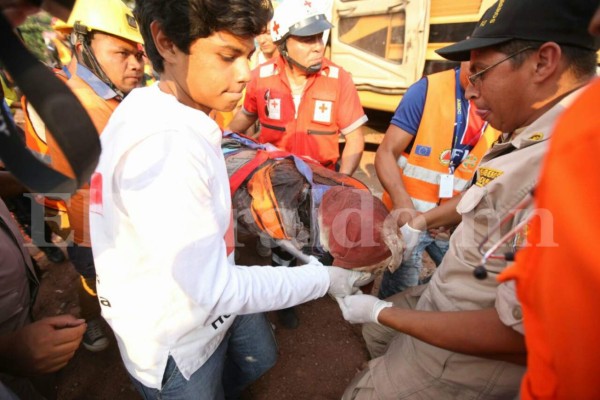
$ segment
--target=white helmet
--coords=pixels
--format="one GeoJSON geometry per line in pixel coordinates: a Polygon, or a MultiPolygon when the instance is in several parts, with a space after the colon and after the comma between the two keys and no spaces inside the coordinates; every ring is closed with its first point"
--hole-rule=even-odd
{"type": "Polygon", "coordinates": [[[323,4],[323,0],[285,0],[276,8],[271,23],[271,35],[274,43],[279,44],[285,40],[289,35],[298,36],[311,36],[325,31],[333,27],[326,17],[325,12],[322,8],[323,4]]]}

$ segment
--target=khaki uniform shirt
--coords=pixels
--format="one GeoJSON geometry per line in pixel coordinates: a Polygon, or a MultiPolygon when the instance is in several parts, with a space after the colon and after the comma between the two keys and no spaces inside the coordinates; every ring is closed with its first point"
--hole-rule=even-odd
{"type": "MultiPolygon", "coordinates": [[[[476,182],[464,195],[456,209],[462,216],[462,222],[451,237],[449,250],[416,305],[416,309],[431,311],[453,311],[476,310],[496,307],[502,322],[522,333],[522,325],[520,307],[513,288],[504,284],[499,287],[496,277],[508,264],[503,260],[491,260],[485,265],[489,273],[485,281],[474,278],[473,271],[481,262],[482,255],[478,248],[495,224],[529,194],[536,185],[541,165],[555,121],[577,94],[572,93],[549,110],[529,126],[515,131],[511,138],[503,134],[504,142],[496,143],[484,157],[476,175],[476,182]]],[[[375,390],[381,399],[418,398],[468,398],[480,396],[487,398],[513,398],[517,395],[521,378],[526,368],[515,364],[451,352],[425,343],[404,334],[399,334],[392,341],[385,355],[371,362],[370,367],[375,390]]],[[[519,211],[514,217],[509,219],[490,239],[483,248],[484,252],[527,216],[519,211]]],[[[501,254],[512,249],[510,245],[502,246],[496,254],[501,254]]]]}

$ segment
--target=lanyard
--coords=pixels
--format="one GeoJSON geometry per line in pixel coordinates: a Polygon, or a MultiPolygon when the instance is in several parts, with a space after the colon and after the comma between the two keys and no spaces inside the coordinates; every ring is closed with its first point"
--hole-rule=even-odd
{"type": "MultiPolygon", "coordinates": [[[[467,99],[465,102],[464,91],[460,84],[460,69],[455,69],[455,83],[456,87],[455,92],[455,102],[456,114],[455,118],[454,131],[450,156],[449,169],[449,174],[453,175],[455,170],[462,162],[466,155],[466,151],[464,152],[454,151],[457,149],[459,138],[462,139],[469,129],[469,115],[471,104],[467,99]],[[466,104],[466,108],[462,106],[466,104]]],[[[466,147],[473,146],[479,141],[488,124],[485,121],[478,135],[475,135],[469,142],[465,144],[466,147]]]]}
{"type": "Polygon", "coordinates": [[[462,105],[463,91],[460,85],[460,68],[455,70],[455,119],[454,130],[451,149],[449,167],[449,172],[452,176],[456,168],[462,161],[462,152],[455,152],[455,151],[461,130],[464,134],[465,126],[465,111],[468,113],[468,109],[464,110],[462,105]]]}

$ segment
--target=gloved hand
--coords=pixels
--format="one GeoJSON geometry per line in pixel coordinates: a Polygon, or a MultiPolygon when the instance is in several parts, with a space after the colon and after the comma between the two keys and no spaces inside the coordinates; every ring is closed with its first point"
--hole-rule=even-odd
{"type": "Polygon", "coordinates": [[[329,274],[330,282],[328,293],[335,297],[343,297],[358,292],[358,283],[363,282],[371,274],[332,266],[327,268],[329,274]]]}
{"type": "Polygon", "coordinates": [[[413,228],[406,222],[400,229],[402,236],[402,240],[404,244],[403,260],[407,260],[412,254],[419,241],[420,237],[423,232],[419,230],[413,228]]]}
{"type": "Polygon", "coordinates": [[[347,296],[343,298],[336,297],[336,299],[342,312],[344,319],[351,323],[366,323],[370,322],[379,323],[378,316],[382,309],[388,307],[392,307],[393,303],[379,299],[374,296],[362,294],[354,294],[356,295],[347,296]]]}

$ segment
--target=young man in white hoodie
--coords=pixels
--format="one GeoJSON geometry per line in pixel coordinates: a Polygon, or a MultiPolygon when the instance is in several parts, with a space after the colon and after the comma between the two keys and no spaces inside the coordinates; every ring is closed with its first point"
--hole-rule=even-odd
{"type": "Polygon", "coordinates": [[[141,394],[148,399],[205,399],[238,398],[242,390],[273,365],[276,358],[276,348],[270,325],[261,312],[288,307],[320,297],[328,292],[344,296],[351,293],[360,273],[321,265],[317,262],[298,268],[242,267],[234,264],[232,215],[229,182],[220,146],[222,132],[208,114],[211,110],[230,111],[235,107],[250,76],[247,60],[254,49],[254,37],[262,31],[272,16],[271,2],[259,0],[147,0],[137,2],[135,12],[146,46],[147,54],[160,77],[160,81],[150,87],[133,90],[112,116],[102,136],[103,153],[92,182],[90,212],[92,242],[98,278],[97,287],[103,314],[115,332],[125,366],[141,394]]]}

